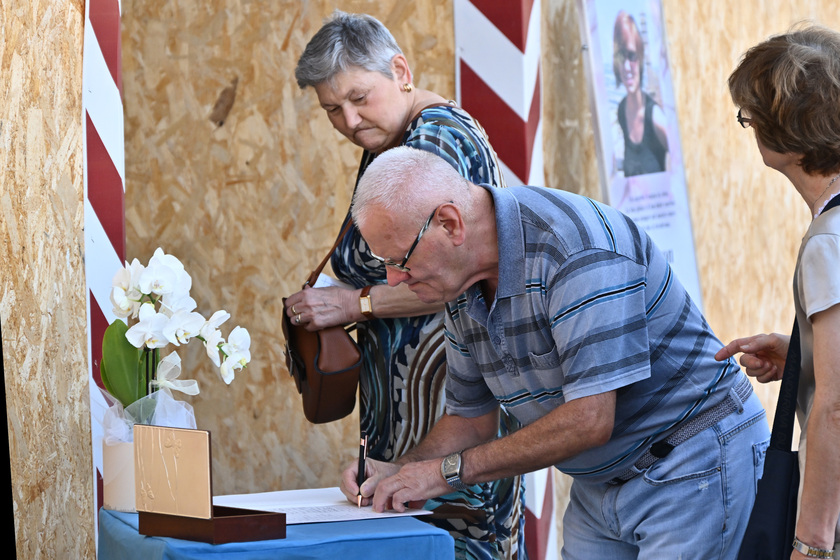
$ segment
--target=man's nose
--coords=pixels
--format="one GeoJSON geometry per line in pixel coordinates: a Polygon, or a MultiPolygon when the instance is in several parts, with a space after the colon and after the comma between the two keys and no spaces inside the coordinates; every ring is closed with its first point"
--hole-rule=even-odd
{"type": "Polygon", "coordinates": [[[398,270],[392,266],[388,266],[386,269],[386,276],[388,285],[394,287],[405,281],[410,277],[409,273],[398,270]]]}

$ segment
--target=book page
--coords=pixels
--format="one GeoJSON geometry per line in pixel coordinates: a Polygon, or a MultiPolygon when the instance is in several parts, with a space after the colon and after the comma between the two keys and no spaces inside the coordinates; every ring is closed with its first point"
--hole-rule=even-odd
{"type": "Polygon", "coordinates": [[[286,525],[385,518],[392,517],[425,515],[432,512],[421,509],[410,509],[403,513],[391,511],[382,513],[374,512],[371,506],[358,507],[347,500],[338,487],[330,488],[294,490],[248,494],[217,496],[213,498],[214,505],[273,512],[286,513],[286,525]]]}

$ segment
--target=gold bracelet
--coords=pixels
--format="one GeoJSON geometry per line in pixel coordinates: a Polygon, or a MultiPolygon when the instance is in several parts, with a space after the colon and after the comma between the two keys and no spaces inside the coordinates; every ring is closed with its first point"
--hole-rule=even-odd
{"type": "Polygon", "coordinates": [[[793,549],[810,558],[833,559],[834,557],[834,549],[826,549],[814,547],[806,544],[799,540],[798,537],[795,537],[792,544],[793,549]]]}

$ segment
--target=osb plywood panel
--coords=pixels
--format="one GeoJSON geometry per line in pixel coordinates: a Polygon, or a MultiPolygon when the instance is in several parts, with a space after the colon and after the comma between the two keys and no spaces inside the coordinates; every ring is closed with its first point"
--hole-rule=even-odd
{"type": "Polygon", "coordinates": [[[85,290],[83,270],[83,194],[81,102],[83,3],[59,0],[47,2],[3,2],[0,6],[0,133],[0,317],[10,450],[16,548],[17,558],[94,558],[90,425],[87,385],[85,290]]]}
{"type": "Polygon", "coordinates": [[[350,201],[360,150],[332,129],[312,90],[300,91],[294,80],[294,67],[306,43],[336,6],[347,11],[370,13],[385,23],[394,34],[411,64],[416,84],[452,98],[454,92],[452,4],[447,0],[417,3],[396,0],[342,2],[283,0],[201,2],[197,0],[141,1],[123,3],[123,77],[125,90],[127,254],[146,262],[157,245],[180,258],[193,278],[193,295],[205,315],[222,308],[231,313],[230,323],[247,327],[252,335],[252,363],[225,387],[197,345],[182,353],[186,374],[199,380],[202,394],[191,399],[199,427],[212,430],[215,493],[228,493],[338,485],[340,472],[357,451],[358,415],[329,425],[312,426],[305,420],[294,385],[285,368],[280,328],[281,298],[295,291],[331,246],[350,201]],[[225,88],[235,85],[235,99],[222,125],[211,122],[211,111],[225,88]]]}

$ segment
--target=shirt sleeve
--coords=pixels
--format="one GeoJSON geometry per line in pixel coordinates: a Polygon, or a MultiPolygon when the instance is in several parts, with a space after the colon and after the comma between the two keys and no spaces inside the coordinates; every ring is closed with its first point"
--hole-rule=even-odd
{"type": "Polygon", "coordinates": [[[838,265],[840,261],[840,236],[832,234],[819,234],[808,240],[802,252],[798,281],[802,306],[809,319],[816,313],[823,311],[840,302],[840,277],[837,273],[838,265]]]}
{"type": "Polygon", "coordinates": [[[477,171],[481,164],[480,156],[473,142],[461,131],[453,127],[443,125],[432,121],[424,123],[411,132],[404,145],[433,153],[441,157],[456,169],[461,176],[478,183],[484,182],[477,171]]]}

